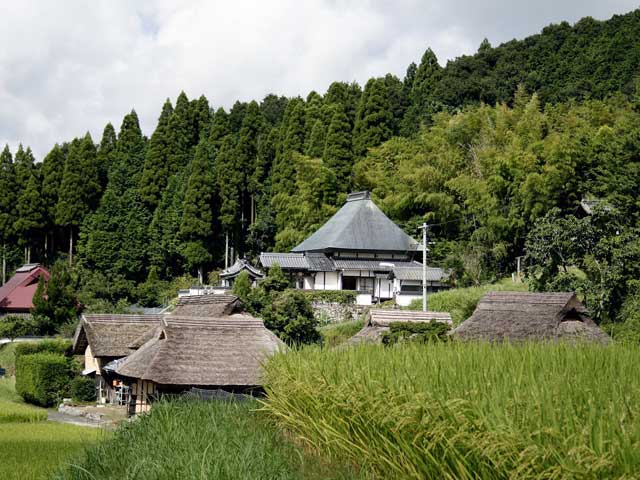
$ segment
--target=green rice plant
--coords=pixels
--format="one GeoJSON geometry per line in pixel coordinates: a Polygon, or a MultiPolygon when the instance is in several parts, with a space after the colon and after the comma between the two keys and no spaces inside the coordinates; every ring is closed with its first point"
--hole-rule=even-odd
{"type": "Polygon", "coordinates": [[[367,474],[377,478],[514,479],[635,479],[640,469],[640,382],[636,367],[640,359],[640,350],[620,345],[603,346],[552,344],[501,345],[453,343],[449,344],[407,344],[390,348],[377,345],[365,345],[341,350],[329,350],[311,347],[276,355],[266,364],[268,397],[263,408],[286,429],[329,458],[356,464],[367,474]]]}
{"type": "MultiPolygon", "coordinates": [[[[31,480],[46,479],[63,465],[81,453],[85,447],[92,445],[104,437],[105,433],[99,429],[49,422],[37,423],[0,423],[0,477],[4,480],[31,480]]],[[[0,411],[4,407],[0,404],[0,411]]]]}
{"type": "Polygon", "coordinates": [[[325,465],[297,448],[255,410],[257,406],[255,402],[206,402],[191,400],[176,400],[154,404],[150,413],[121,426],[111,438],[89,449],[79,461],[61,470],[55,478],[62,479],[122,480],[127,479],[153,480],[164,479],[282,479],[347,479],[358,478],[351,471],[331,465],[325,465]]]}
{"type": "Polygon", "coordinates": [[[364,322],[362,319],[353,321],[329,324],[319,329],[323,345],[330,347],[337,346],[350,338],[363,328],[364,322]]]}

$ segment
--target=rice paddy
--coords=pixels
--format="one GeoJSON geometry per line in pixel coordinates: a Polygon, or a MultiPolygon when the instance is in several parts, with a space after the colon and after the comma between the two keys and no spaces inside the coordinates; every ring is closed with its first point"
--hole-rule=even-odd
{"type": "Polygon", "coordinates": [[[263,408],[287,430],[307,443],[309,447],[331,459],[358,465],[363,473],[378,478],[513,479],[637,479],[640,469],[640,378],[637,374],[640,350],[631,347],[552,344],[500,345],[455,344],[411,345],[388,348],[372,345],[336,350],[309,348],[278,355],[268,363],[268,397],[263,408]]]}

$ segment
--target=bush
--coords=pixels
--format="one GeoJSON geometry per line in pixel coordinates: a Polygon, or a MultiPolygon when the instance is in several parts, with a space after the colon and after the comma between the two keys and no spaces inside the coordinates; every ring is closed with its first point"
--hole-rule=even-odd
{"type": "Polygon", "coordinates": [[[53,353],[34,353],[36,354],[21,355],[16,357],[16,392],[26,401],[44,407],[49,407],[53,405],[63,397],[68,394],[73,370],[71,360],[61,354],[53,353]]]}
{"type": "Polygon", "coordinates": [[[13,341],[15,338],[28,335],[35,335],[37,328],[35,321],[28,317],[9,315],[3,318],[0,318],[0,338],[5,337],[13,341]]]}
{"type": "Polygon", "coordinates": [[[242,271],[238,276],[234,282],[232,290],[234,295],[235,295],[243,301],[246,302],[251,292],[252,286],[251,280],[247,271],[242,271]]]}
{"type": "Polygon", "coordinates": [[[429,322],[391,322],[389,330],[382,334],[382,344],[389,345],[407,341],[419,343],[425,343],[437,341],[447,341],[449,338],[447,334],[450,328],[449,324],[433,321],[429,322]]]}
{"type": "Polygon", "coordinates": [[[263,309],[262,313],[262,317],[267,328],[273,331],[284,341],[290,344],[302,344],[318,342],[321,338],[317,328],[317,321],[310,303],[306,296],[298,290],[289,290],[273,296],[272,302],[263,309]]]}
{"type": "Polygon", "coordinates": [[[96,400],[96,383],[93,378],[85,376],[77,376],[71,381],[70,388],[70,393],[73,400],[80,402],[90,402],[96,400]]]}
{"type": "Polygon", "coordinates": [[[312,302],[336,303],[345,305],[355,304],[357,294],[355,291],[323,290],[302,290],[303,294],[312,302]]]}
{"type": "Polygon", "coordinates": [[[72,345],[70,341],[61,339],[53,339],[51,340],[45,340],[38,342],[26,342],[17,344],[15,352],[16,359],[21,356],[39,353],[52,353],[64,355],[69,351],[72,345]]]}

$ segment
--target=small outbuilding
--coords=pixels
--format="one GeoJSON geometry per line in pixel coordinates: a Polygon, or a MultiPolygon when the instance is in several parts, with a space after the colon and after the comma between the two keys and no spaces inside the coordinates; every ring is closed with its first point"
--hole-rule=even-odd
{"type": "Polygon", "coordinates": [[[258,268],[253,266],[245,259],[238,259],[235,263],[221,272],[220,273],[220,278],[222,282],[222,286],[226,288],[232,288],[237,277],[244,271],[246,271],[252,283],[254,283],[264,278],[264,273],[258,268]]]}
{"type": "Polygon", "coordinates": [[[391,323],[402,322],[413,323],[422,323],[437,322],[452,325],[451,315],[445,312],[441,312],[402,310],[371,309],[369,317],[364,327],[355,335],[345,342],[345,345],[354,345],[362,343],[382,343],[382,336],[384,332],[389,331],[391,323]]]}
{"type": "Polygon", "coordinates": [[[39,264],[26,264],[16,269],[14,276],[9,279],[4,285],[0,286],[0,317],[6,315],[30,315],[30,312],[33,307],[33,298],[37,288],[40,277],[44,277],[45,281],[49,281],[50,272],[39,264]]]}
{"type": "Polygon", "coordinates": [[[545,293],[511,292],[500,291],[487,293],[480,301],[471,317],[458,326],[451,334],[456,338],[462,340],[478,340],[494,342],[507,341],[562,340],[607,343],[611,340],[591,319],[587,310],[574,293],[545,293]]]}
{"type": "Polygon", "coordinates": [[[242,314],[233,314],[222,318],[166,316],[162,319],[160,328],[154,332],[153,336],[137,350],[115,366],[115,372],[131,386],[131,413],[140,413],[149,410],[152,401],[160,395],[184,392],[194,387],[202,389],[219,389],[234,393],[249,393],[262,388],[262,363],[270,355],[284,347],[283,342],[265,327],[261,320],[242,314]]]}

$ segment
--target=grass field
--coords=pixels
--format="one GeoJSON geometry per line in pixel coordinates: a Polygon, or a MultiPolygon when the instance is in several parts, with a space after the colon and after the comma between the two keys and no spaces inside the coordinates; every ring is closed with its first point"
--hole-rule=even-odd
{"type": "MultiPolygon", "coordinates": [[[[454,326],[456,326],[471,316],[481,298],[489,291],[528,291],[528,284],[521,281],[514,282],[509,278],[505,278],[496,283],[479,286],[446,290],[435,293],[428,296],[428,307],[430,311],[448,312],[451,314],[454,326]]],[[[416,310],[422,310],[422,300],[419,299],[412,302],[408,308],[416,310]]]]}
{"type": "Polygon", "coordinates": [[[529,344],[521,346],[455,343],[430,345],[411,344],[392,348],[372,345],[340,350],[308,348],[275,356],[268,364],[268,398],[264,408],[287,430],[306,441],[312,449],[344,462],[353,462],[375,478],[520,479],[636,479],[640,470],[640,378],[637,374],[640,349],[620,346],[573,346],[561,344],[529,344]]]}
{"type": "Polygon", "coordinates": [[[47,422],[47,411],[24,403],[15,392],[13,379],[0,379],[0,480],[13,480],[44,479],[57,470],[63,463],[81,452],[83,446],[92,444],[104,435],[99,429],[47,422]]]}
{"type": "Polygon", "coordinates": [[[348,479],[357,478],[353,473],[332,465],[324,465],[315,458],[307,455],[289,441],[271,424],[266,423],[262,415],[254,411],[257,406],[256,402],[200,402],[183,400],[156,404],[149,415],[138,418],[135,422],[121,426],[111,438],[88,450],[80,462],[61,471],[55,478],[62,479],[122,480],[127,479],[155,480],[162,479],[266,479],[348,479]]]}

